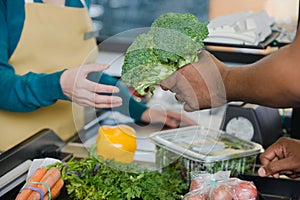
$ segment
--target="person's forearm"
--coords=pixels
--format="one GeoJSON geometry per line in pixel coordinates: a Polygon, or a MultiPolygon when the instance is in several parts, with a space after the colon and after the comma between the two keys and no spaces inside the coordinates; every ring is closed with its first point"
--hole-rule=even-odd
{"type": "Polygon", "coordinates": [[[298,55],[298,51],[294,46],[290,45],[255,63],[245,66],[229,68],[224,79],[227,97],[227,101],[242,101],[264,105],[274,107],[287,107],[300,106],[300,89],[299,85],[300,69],[300,62],[296,61],[300,59],[300,55],[298,55]]]}
{"type": "Polygon", "coordinates": [[[21,76],[16,75],[10,70],[0,70],[0,77],[1,81],[0,85],[0,89],[2,96],[0,99],[0,109],[7,110],[15,112],[30,112],[35,110],[41,107],[50,105],[54,103],[59,99],[67,100],[67,99],[62,92],[60,87],[59,80],[61,72],[57,72],[52,74],[41,74],[29,73],[25,75],[21,76]]]}

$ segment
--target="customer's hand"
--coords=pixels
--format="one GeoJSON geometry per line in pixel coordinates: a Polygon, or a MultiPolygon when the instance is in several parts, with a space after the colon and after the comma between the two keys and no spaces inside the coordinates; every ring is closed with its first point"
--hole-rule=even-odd
{"type": "Polygon", "coordinates": [[[225,88],[223,82],[223,77],[226,73],[226,66],[214,57],[213,55],[206,51],[204,51],[199,54],[199,62],[189,64],[181,68],[175,72],[168,78],[161,82],[161,87],[165,90],[169,90],[177,94],[175,96],[178,101],[184,102],[184,109],[187,111],[192,111],[207,108],[215,107],[220,106],[226,103],[226,95],[225,88]]]}
{"type": "Polygon", "coordinates": [[[265,152],[260,155],[260,159],[263,166],[257,171],[260,176],[267,176],[271,175],[278,179],[280,174],[286,175],[292,178],[300,177],[300,142],[299,140],[283,137],[276,142],[268,148],[267,148],[265,152]]]}
{"type": "Polygon", "coordinates": [[[173,111],[165,110],[153,109],[149,108],[143,113],[141,118],[143,122],[153,124],[158,123],[163,124],[167,126],[172,128],[176,128],[180,126],[180,124],[189,125],[197,125],[197,123],[196,122],[185,115],[181,113],[171,112],[173,111]]]}
{"type": "Polygon", "coordinates": [[[82,66],[65,70],[61,76],[60,83],[64,94],[71,100],[83,106],[86,106],[98,108],[110,108],[122,105],[122,98],[115,96],[108,95],[114,93],[119,93],[119,88],[114,86],[100,84],[95,82],[93,82],[87,79],[88,74],[92,72],[100,72],[107,69],[108,65],[100,64],[90,64],[82,66]]]}

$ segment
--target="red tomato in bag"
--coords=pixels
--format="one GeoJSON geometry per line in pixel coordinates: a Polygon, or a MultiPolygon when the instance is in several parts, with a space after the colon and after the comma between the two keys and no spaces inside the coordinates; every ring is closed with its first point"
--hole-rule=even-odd
{"type": "Polygon", "coordinates": [[[190,195],[184,198],[184,200],[206,200],[207,199],[204,195],[198,194],[194,194],[190,195]]]}
{"type": "Polygon", "coordinates": [[[191,181],[190,187],[190,191],[202,189],[206,187],[208,187],[208,183],[207,185],[203,180],[199,180],[195,179],[191,181]]]}
{"type": "Polygon", "coordinates": [[[236,193],[237,200],[255,200],[257,196],[258,195],[257,190],[255,186],[252,182],[246,181],[242,181],[234,187],[235,195],[236,193]]]}
{"type": "Polygon", "coordinates": [[[197,180],[192,180],[190,186],[190,191],[192,191],[200,188],[200,186],[197,180]]]}
{"type": "Polygon", "coordinates": [[[211,200],[232,200],[233,198],[233,193],[232,188],[226,185],[221,185],[217,187],[213,192],[211,196],[211,200]]]}

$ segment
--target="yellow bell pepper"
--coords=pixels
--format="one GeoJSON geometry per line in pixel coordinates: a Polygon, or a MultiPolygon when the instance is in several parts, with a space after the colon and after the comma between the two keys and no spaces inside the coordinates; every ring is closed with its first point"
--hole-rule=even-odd
{"type": "Polygon", "coordinates": [[[135,152],[136,150],[136,134],[135,130],[131,127],[126,125],[119,125],[115,126],[103,126],[99,127],[97,138],[97,148],[96,150],[98,155],[102,156],[105,159],[113,159],[118,162],[121,162],[130,163],[133,161],[135,152]]]}

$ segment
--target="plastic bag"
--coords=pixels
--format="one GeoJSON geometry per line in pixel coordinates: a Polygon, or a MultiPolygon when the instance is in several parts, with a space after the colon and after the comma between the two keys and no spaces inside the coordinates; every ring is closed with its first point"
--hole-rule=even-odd
{"type": "Polygon", "coordinates": [[[192,179],[190,187],[190,192],[184,196],[184,200],[254,200],[257,198],[258,194],[257,190],[255,186],[252,182],[241,180],[237,178],[230,178],[230,171],[221,171],[214,174],[201,173],[195,174],[191,174],[192,179]]]}

